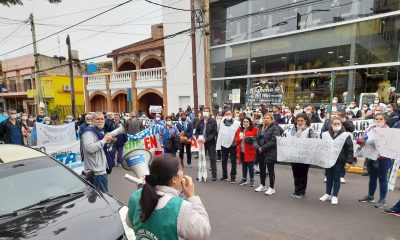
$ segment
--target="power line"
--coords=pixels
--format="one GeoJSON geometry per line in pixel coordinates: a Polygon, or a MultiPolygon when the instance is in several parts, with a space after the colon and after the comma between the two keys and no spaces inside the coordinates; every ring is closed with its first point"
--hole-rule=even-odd
{"type": "Polygon", "coordinates": [[[153,2],[149,0],[143,0],[145,1],[152,4],[163,7],[163,8],[167,8],[176,10],[181,11],[187,11],[191,12],[193,10],[187,9],[185,9],[177,8],[165,5],[153,2]]]}
{"type": "Polygon", "coordinates": [[[177,62],[174,66],[169,72],[173,72],[173,71],[178,65],[183,57],[184,53],[185,54],[189,44],[191,41],[190,37],[182,53],[177,62]]]}
{"type": "Polygon", "coordinates": [[[63,29],[47,36],[37,40],[36,41],[13,50],[7,52],[2,54],[0,54],[0,56],[3,56],[8,54],[19,50],[29,46],[35,43],[37,43],[51,37],[56,35],[69,29],[73,28],[73,27],[88,21],[104,14],[115,9],[133,1],[139,1],[137,0],[128,0],[111,8],[107,10],[97,14],[91,17],[81,21],[77,23],[63,29]]]}
{"type": "Polygon", "coordinates": [[[25,22],[19,26],[2,40],[1,42],[0,40],[0,46],[6,42],[14,36],[12,35],[15,35],[20,32],[28,21],[29,20],[25,20],[25,22]]]}

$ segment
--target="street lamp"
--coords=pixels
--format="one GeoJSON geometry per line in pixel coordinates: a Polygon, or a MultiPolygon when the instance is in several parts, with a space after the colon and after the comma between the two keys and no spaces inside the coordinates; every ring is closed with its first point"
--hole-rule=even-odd
{"type": "Polygon", "coordinates": [[[326,12],[331,10],[327,9],[316,9],[314,10],[313,10],[308,13],[307,14],[304,26],[305,29],[306,27],[308,18],[311,13],[320,12],[326,12]]]}

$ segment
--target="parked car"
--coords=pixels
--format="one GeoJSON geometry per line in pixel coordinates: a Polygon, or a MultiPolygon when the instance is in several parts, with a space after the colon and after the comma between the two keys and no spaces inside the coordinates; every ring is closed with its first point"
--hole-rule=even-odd
{"type": "Polygon", "coordinates": [[[24,146],[2,144],[0,148],[0,239],[119,239],[127,239],[128,231],[122,226],[126,216],[127,208],[111,195],[100,192],[89,183],[85,179],[56,160],[41,152],[24,146]]]}

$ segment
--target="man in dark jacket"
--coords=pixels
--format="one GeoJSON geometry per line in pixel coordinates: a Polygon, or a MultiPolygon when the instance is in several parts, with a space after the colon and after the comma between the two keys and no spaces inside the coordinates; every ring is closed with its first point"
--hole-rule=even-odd
{"type": "Polygon", "coordinates": [[[3,139],[4,143],[9,144],[13,144],[24,145],[23,136],[22,130],[23,124],[20,120],[17,120],[16,111],[13,109],[9,109],[8,112],[8,118],[0,124],[0,139],[3,139]]]}
{"type": "MultiPolygon", "coordinates": [[[[124,145],[128,139],[127,136],[127,134],[120,134],[115,137],[116,139],[113,145],[113,150],[111,154],[113,160],[115,160],[115,155],[117,155],[117,167],[123,166],[122,165],[122,158],[124,145]]],[[[121,123],[120,120],[120,116],[118,113],[114,115],[114,121],[111,125],[111,129],[114,130],[118,128],[121,123]]]]}
{"type": "Polygon", "coordinates": [[[207,150],[210,158],[210,159],[212,175],[212,181],[216,181],[217,179],[216,155],[216,144],[217,128],[217,124],[215,120],[211,118],[210,117],[210,110],[209,108],[205,108],[203,112],[203,117],[198,123],[196,127],[196,135],[197,137],[201,135],[203,135],[204,139],[204,145],[206,152],[207,150]]]}
{"type": "Polygon", "coordinates": [[[136,114],[133,110],[130,114],[130,119],[127,120],[125,126],[126,124],[126,132],[131,135],[135,134],[143,130],[144,130],[144,128],[143,121],[138,119],[136,114]]]}
{"type": "Polygon", "coordinates": [[[305,112],[311,121],[311,123],[319,123],[321,122],[320,118],[319,118],[317,113],[315,107],[311,106],[307,106],[305,109],[305,112]]]}

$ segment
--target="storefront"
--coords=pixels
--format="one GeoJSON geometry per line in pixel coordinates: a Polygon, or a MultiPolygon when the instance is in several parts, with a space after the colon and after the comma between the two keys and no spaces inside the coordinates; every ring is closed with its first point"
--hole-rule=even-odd
{"type": "MultiPolygon", "coordinates": [[[[394,8],[385,13],[372,12],[368,14],[352,14],[361,18],[355,19],[351,16],[340,21],[322,24],[311,27],[303,27],[309,20],[304,20],[302,27],[298,31],[288,28],[289,22],[280,30],[276,27],[268,27],[272,18],[267,18],[265,27],[271,30],[261,37],[251,37],[251,32],[248,28],[244,34],[249,38],[231,43],[225,41],[221,44],[215,41],[211,51],[212,96],[213,108],[216,109],[224,104],[232,104],[236,107],[243,108],[247,106],[254,108],[261,104],[281,106],[284,102],[292,107],[296,104],[320,106],[329,104],[331,92],[339,98],[339,102],[346,103],[355,100],[359,103],[366,100],[365,93],[375,93],[386,103],[396,100],[395,94],[400,90],[399,82],[400,60],[399,50],[400,28],[400,11],[394,8]],[[240,103],[232,103],[232,97],[240,89],[240,103]],[[330,88],[333,81],[334,87],[330,88]]],[[[355,13],[355,6],[352,2],[350,12],[355,13]]],[[[313,6],[309,13],[318,9],[313,6]]],[[[312,22],[318,21],[316,17],[312,17],[312,22]]],[[[251,23],[252,19],[247,19],[247,23],[251,23]]],[[[360,1],[365,5],[367,1],[360,1]]]]}

